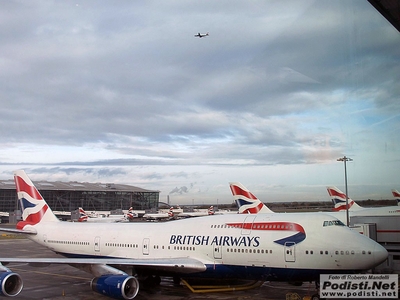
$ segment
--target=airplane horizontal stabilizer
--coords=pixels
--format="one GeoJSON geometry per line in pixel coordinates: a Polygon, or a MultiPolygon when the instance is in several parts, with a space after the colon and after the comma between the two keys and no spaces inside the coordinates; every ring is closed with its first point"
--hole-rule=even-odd
{"type": "Polygon", "coordinates": [[[6,232],[10,233],[21,234],[36,235],[37,233],[37,231],[33,228],[27,228],[20,230],[22,229],[6,228],[0,228],[0,232],[6,232]]]}

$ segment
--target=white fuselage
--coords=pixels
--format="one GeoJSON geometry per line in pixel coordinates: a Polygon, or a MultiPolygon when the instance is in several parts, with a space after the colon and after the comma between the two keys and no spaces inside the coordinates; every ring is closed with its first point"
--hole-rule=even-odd
{"type": "Polygon", "coordinates": [[[388,206],[384,207],[373,207],[363,208],[356,210],[349,209],[349,214],[352,216],[400,216],[400,207],[398,206],[388,206]]]}
{"type": "Polygon", "coordinates": [[[167,213],[150,213],[143,215],[143,218],[150,220],[157,220],[173,218],[171,217],[173,216],[167,213]]]}
{"type": "Polygon", "coordinates": [[[335,218],[322,213],[310,214],[308,218],[301,214],[264,214],[250,215],[232,214],[179,220],[163,223],[84,224],[65,222],[42,222],[34,226],[38,234],[30,238],[54,251],[69,257],[102,257],[146,259],[189,257],[199,260],[207,266],[207,271],[198,275],[213,276],[217,275],[231,277],[279,280],[283,278],[298,280],[301,276],[304,280],[315,279],[321,273],[355,271],[370,269],[385,260],[387,256],[386,250],[375,242],[343,226],[335,225],[335,218]]]}
{"type": "Polygon", "coordinates": [[[117,222],[115,223],[122,222],[129,222],[128,218],[124,215],[115,215],[101,216],[102,215],[94,217],[88,216],[89,217],[85,220],[88,222],[103,223],[110,223],[117,222]]]}

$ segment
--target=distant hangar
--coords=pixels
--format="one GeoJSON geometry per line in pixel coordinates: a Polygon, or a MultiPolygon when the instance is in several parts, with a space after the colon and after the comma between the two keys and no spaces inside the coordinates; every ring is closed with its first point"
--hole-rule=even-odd
{"type": "MultiPolygon", "coordinates": [[[[146,210],[158,207],[159,197],[160,191],[143,189],[135,186],[109,183],[66,182],[61,182],[35,181],[34,184],[53,211],[65,211],[69,212],[81,207],[89,211],[109,211],[118,209],[127,210],[131,207],[135,210],[146,210]]],[[[13,180],[0,180],[0,212],[13,212],[20,207],[17,198],[15,184],[13,180]]]]}

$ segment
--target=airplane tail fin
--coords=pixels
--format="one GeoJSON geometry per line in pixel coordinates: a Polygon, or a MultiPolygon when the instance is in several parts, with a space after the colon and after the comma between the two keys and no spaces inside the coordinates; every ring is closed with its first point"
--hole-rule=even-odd
{"type": "Polygon", "coordinates": [[[171,207],[168,212],[168,216],[171,218],[175,216],[174,215],[173,207],[171,207]]]}
{"type": "Polygon", "coordinates": [[[396,189],[392,189],[392,193],[394,197],[395,197],[397,201],[397,205],[400,206],[400,194],[396,189]]]}
{"type": "Polygon", "coordinates": [[[214,215],[215,211],[214,213],[214,207],[212,206],[210,206],[208,210],[208,215],[214,215]]]}
{"type": "Polygon", "coordinates": [[[79,217],[78,222],[86,222],[88,220],[88,216],[87,214],[82,207],[79,207],[79,217]]]}
{"type": "MultiPolygon", "coordinates": [[[[326,188],[330,196],[334,206],[333,210],[336,211],[342,211],[346,210],[346,194],[344,193],[336,187],[334,186],[330,186],[326,188]]],[[[355,201],[350,198],[348,198],[348,209],[352,211],[362,209],[362,207],[358,205],[355,201]]]]}
{"type": "Polygon", "coordinates": [[[137,217],[137,214],[134,212],[132,207],[130,207],[127,214],[127,219],[130,220],[135,219],[133,218],[137,217]]]}
{"type": "Polygon", "coordinates": [[[18,222],[17,229],[23,229],[27,225],[35,225],[41,222],[49,222],[47,221],[55,222],[59,221],[50,208],[37,189],[29,178],[23,170],[19,170],[14,172],[14,179],[16,187],[17,194],[20,202],[22,213],[22,221],[18,222]]]}
{"type": "Polygon", "coordinates": [[[234,197],[234,199],[238,207],[240,214],[247,214],[268,213],[273,213],[273,211],[271,210],[262,202],[245,187],[241,183],[237,182],[230,182],[230,188],[234,197]]]}

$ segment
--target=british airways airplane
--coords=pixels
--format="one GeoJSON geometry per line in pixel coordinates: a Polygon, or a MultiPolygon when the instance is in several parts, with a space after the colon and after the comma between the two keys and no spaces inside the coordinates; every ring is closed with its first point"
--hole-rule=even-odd
{"type": "MultiPolygon", "coordinates": [[[[139,280],[149,275],[158,276],[175,276],[183,278],[230,278],[281,281],[317,281],[321,273],[356,273],[372,268],[387,259],[388,252],[377,243],[349,229],[334,217],[319,213],[313,215],[295,214],[232,214],[184,219],[163,223],[107,223],[85,224],[59,221],[23,170],[13,173],[18,196],[22,210],[22,219],[14,229],[0,228],[4,231],[26,234],[33,241],[63,255],[66,258],[0,258],[1,263],[15,262],[69,264],[92,274],[94,278],[90,285],[93,291],[117,299],[133,299],[139,291],[139,280]]],[[[23,285],[21,276],[0,264],[0,294],[4,296],[16,296],[21,292],[23,285]]]]}
{"type": "MultiPolygon", "coordinates": [[[[358,205],[355,201],[348,197],[349,212],[351,213],[351,216],[400,216],[400,207],[398,206],[369,207],[362,207],[358,205]]],[[[332,186],[326,188],[329,194],[334,205],[334,211],[346,211],[346,194],[344,193],[336,187],[332,186]]]]}
{"type": "Polygon", "coordinates": [[[167,220],[170,220],[174,218],[174,214],[173,207],[170,207],[169,211],[165,213],[147,213],[143,215],[143,219],[144,218],[149,221],[167,220]]]}
{"type": "MultiPolygon", "coordinates": [[[[349,215],[352,219],[352,223],[375,223],[376,225],[377,240],[380,242],[400,242],[400,230],[398,221],[400,210],[398,206],[370,208],[363,208],[359,206],[352,200],[348,198],[349,207],[353,207],[353,210],[349,208],[349,215]]],[[[259,212],[269,210],[269,208],[255,196],[248,189],[238,182],[234,182],[229,184],[236,203],[239,209],[239,213],[246,213],[255,214],[259,212]]],[[[331,212],[323,212],[339,219],[342,223],[347,221],[345,195],[339,189],[330,187],[328,190],[332,196],[332,200],[334,204],[338,203],[335,210],[331,212]]],[[[310,212],[303,212],[302,214],[310,215],[310,212]]]]}
{"type": "Polygon", "coordinates": [[[85,210],[81,207],[78,208],[79,212],[79,217],[78,222],[101,222],[110,223],[114,222],[116,223],[125,222],[129,222],[131,218],[132,219],[138,216],[137,215],[137,214],[133,212],[132,208],[129,209],[127,214],[121,215],[111,215],[105,216],[101,215],[93,216],[88,215],[85,210]]]}
{"type": "Polygon", "coordinates": [[[209,215],[210,216],[215,214],[214,207],[215,206],[211,206],[205,211],[206,210],[201,211],[187,212],[183,212],[178,214],[177,217],[179,218],[183,218],[196,217],[205,216],[209,215]]]}
{"type": "MultiPolygon", "coordinates": [[[[235,201],[238,207],[240,213],[248,213],[252,214],[257,213],[269,212],[274,213],[267,206],[239,182],[230,182],[230,187],[235,201]]],[[[358,205],[355,201],[348,197],[348,202],[349,212],[351,216],[400,216],[400,210],[399,206],[373,207],[366,208],[358,205]]],[[[336,187],[327,187],[328,192],[334,205],[333,212],[325,212],[341,220],[345,220],[346,202],[346,195],[336,187]]]]}
{"type": "Polygon", "coordinates": [[[392,189],[392,193],[395,198],[397,201],[397,205],[400,206],[400,194],[396,189],[392,189]]]}
{"type": "Polygon", "coordinates": [[[204,34],[203,34],[199,32],[199,33],[193,36],[201,38],[209,36],[209,32],[208,32],[204,34]]]}

